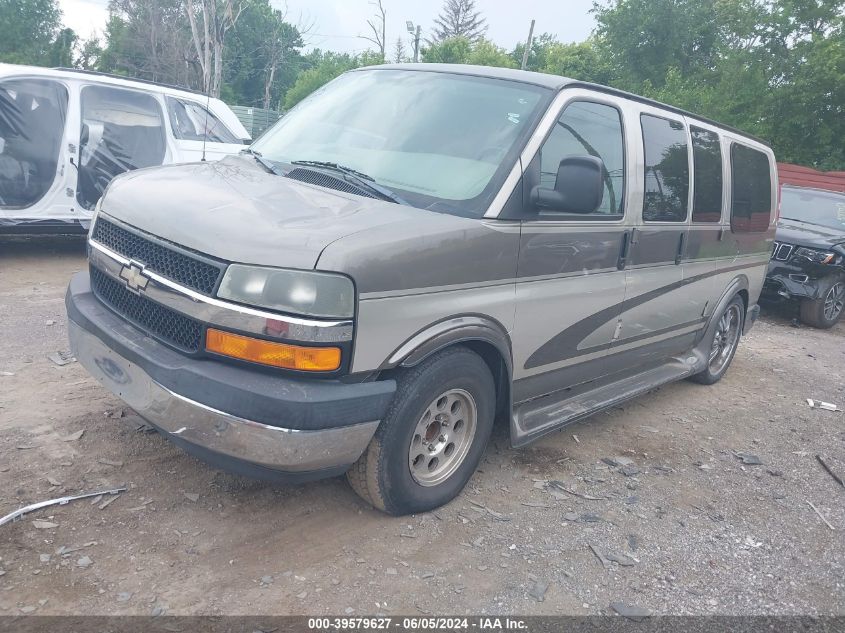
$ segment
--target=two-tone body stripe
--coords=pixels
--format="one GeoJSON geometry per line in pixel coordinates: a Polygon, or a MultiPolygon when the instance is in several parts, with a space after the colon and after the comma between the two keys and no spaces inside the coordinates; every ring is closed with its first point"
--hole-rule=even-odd
{"type": "MultiPolygon", "coordinates": [[[[620,304],[614,304],[575,323],[560,332],[530,355],[523,368],[528,370],[549,365],[595,353],[611,347],[612,343],[579,350],[580,343],[597,329],[626,311],[649,302],[671,291],[713,276],[759,266],[759,262],[742,263],[697,275],[672,283],[634,297],[627,298],[620,304]]],[[[623,344],[631,340],[651,338],[661,332],[651,332],[641,336],[623,340],[623,344]]],[[[671,332],[692,326],[688,323],[666,329],[662,332],[671,332]]]]}

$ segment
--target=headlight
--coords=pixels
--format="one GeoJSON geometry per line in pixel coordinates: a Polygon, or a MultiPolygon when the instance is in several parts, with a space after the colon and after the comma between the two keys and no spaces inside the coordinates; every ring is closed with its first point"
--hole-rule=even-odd
{"type": "Polygon", "coordinates": [[[803,258],[815,263],[822,264],[828,264],[834,261],[835,257],[835,253],[817,250],[803,247],[800,247],[795,249],[793,256],[795,258],[803,258]]]}
{"type": "Polygon", "coordinates": [[[284,312],[315,317],[346,318],[354,316],[354,286],[350,279],[342,275],[322,272],[291,270],[233,264],[227,268],[217,294],[218,297],[253,306],[284,312]]]}

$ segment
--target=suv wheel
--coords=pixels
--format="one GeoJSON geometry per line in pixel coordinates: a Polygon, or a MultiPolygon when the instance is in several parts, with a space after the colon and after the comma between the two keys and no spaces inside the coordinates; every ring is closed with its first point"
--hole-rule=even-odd
{"type": "Polygon", "coordinates": [[[493,427],[496,397],[493,377],[487,365],[478,355],[463,347],[454,347],[436,354],[415,367],[404,371],[398,378],[397,391],[390,408],[367,449],[346,475],[351,486],[362,498],[383,511],[396,516],[430,510],[446,503],[458,495],[474,472],[482,456],[493,427]]]}
{"type": "Polygon", "coordinates": [[[815,300],[803,300],[800,305],[800,317],[801,321],[814,327],[826,329],[835,325],[840,319],[845,311],[845,281],[841,278],[834,278],[820,283],[820,298],[815,300]]]}
{"type": "Polygon", "coordinates": [[[736,351],[742,333],[744,317],[744,303],[741,297],[735,296],[728,304],[715,322],[715,327],[711,326],[712,332],[707,367],[702,371],[689,378],[696,382],[709,385],[718,382],[728,369],[736,351]]]}

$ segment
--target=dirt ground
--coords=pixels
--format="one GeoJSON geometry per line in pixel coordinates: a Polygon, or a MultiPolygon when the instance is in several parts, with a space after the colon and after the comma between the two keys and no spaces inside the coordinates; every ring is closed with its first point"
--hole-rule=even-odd
{"type": "Polygon", "coordinates": [[[845,414],[808,408],[807,397],[845,404],[845,323],[828,332],[791,326],[789,313],[767,313],[742,343],[726,379],[711,388],[685,382],[671,385],[519,450],[510,449],[505,428],[497,429],[477,474],[458,499],[434,513],[390,519],[362,503],[341,478],[295,487],[273,486],[216,471],[181,452],[159,436],[139,431],[140,420],[94,381],[77,362],[57,367],[47,355],[68,348],[63,295],[69,276],[86,265],[81,240],[0,240],[0,515],[39,500],[117,486],[129,489],[105,507],[85,500],[40,511],[0,528],[0,614],[555,614],[604,614],[615,600],[663,614],[845,614],[845,490],[817,463],[817,453],[841,476],[845,476],[845,414]]]}

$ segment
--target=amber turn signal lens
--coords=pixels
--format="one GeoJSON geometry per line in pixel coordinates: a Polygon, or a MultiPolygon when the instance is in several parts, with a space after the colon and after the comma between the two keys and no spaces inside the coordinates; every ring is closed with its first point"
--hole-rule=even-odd
{"type": "Polygon", "coordinates": [[[338,347],[305,347],[266,341],[209,328],[207,332],[206,347],[208,351],[234,358],[258,363],[269,366],[304,371],[334,371],[340,367],[341,351],[338,347]]]}

